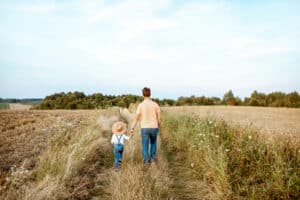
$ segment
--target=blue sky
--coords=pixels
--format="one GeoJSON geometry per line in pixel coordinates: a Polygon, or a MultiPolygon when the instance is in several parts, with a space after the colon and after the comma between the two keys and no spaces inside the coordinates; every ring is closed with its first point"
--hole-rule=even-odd
{"type": "Polygon", "coordinates": [[[300,1],[228,0],[209,1],[193,0],[112,0],[80,0],[32,1],[0,0],[0,97],[5,98],[43,97],[56,92],[67,91],[82,91],[88,94],[98,92],[109,94],[121,94],[126,93],[139,94],[142,87],[151,86],[154,97],[170,98],[193,95],[221,96],[231,88],[237,96],[243,97],[248,95],[255,89],[262,92],[281,91],[300,91],[300,1]]]}

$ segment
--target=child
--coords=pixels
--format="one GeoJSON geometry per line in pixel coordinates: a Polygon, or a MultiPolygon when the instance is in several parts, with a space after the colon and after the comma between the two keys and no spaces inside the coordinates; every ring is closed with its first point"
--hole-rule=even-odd
{"type": "Polygon", "coordinates": [[[114,166],[116,171],[118,171],[123,156],[124,144],[124,139],[129,140],[130,137],[126,135],[125,136],[126,129],[126,125],[124,122],[118,121],[119,122],[115,122],[112,127],[112,133],[113,133],[111,141],[114,147],[114,166]]]}

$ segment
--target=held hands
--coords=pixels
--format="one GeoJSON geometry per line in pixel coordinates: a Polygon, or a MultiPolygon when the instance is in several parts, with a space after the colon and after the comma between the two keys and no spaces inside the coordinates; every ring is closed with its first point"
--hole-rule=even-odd
{"type": "Polygon", "coordinates": [[[131,128],[130,132],[130,136],[133,136],[134,134],[134,128],[131,128]]]}

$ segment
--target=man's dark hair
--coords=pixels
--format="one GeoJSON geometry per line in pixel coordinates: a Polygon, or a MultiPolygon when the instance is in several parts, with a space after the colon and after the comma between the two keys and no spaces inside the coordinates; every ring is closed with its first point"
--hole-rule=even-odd
{"type": "Polygon", "coordinates": [[[151,92],[150,88],[146,87],[144,87],[142,91],[144,97],[150,97],[151,96],[151,92]]]}

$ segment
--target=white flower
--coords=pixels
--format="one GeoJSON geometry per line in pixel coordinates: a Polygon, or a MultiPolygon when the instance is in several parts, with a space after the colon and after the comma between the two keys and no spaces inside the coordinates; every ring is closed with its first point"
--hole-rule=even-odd
{"type": "Polygon", "coordinates": [[[209,124],[212,124],[212,121],[209,121],[209,124]]]}
{"type": "Polygon", "coordinates": [[[195,167],[194,166],[194,163],[191,163],[191,168],[195,167]]]}
{"type": "Polygon", "coordinates": [[[231,150],[229,149],[225,149],[226,152],[229,152],[231,150]]]}
{"type": "Polygon", "coordinates": [[[215,135],[216,138],[219,138],[219,135],[215,135]]]}
{"type": "Polygon", "coordinates": [[[249,134],[248,139],[251,140],[252,138],[251,134],[250,136],[249,134]]]}

